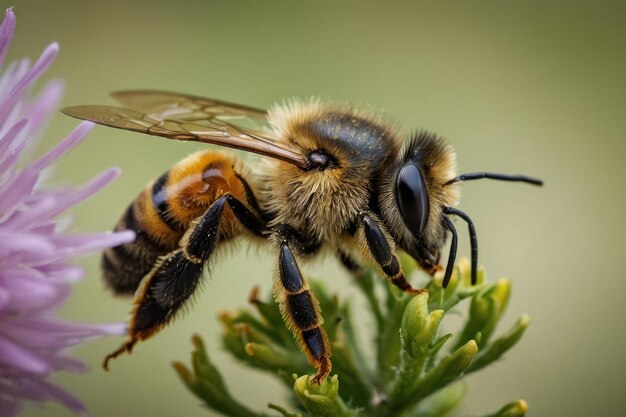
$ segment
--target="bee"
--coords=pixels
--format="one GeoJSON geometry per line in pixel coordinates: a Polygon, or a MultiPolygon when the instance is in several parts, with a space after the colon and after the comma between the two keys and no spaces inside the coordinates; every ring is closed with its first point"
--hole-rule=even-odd
{"type": "Polygon", "coordinates": [[[174,165],[170,170],[149,184],[128,207],[114,229],[136,231],[136,241],[107,249],[101,259],[105,282],[117,294],[134,296],[127,341],[103,360],[107,370],[109,361],[163,329],[185,306],[201,281],[204,268],[219,247],[240,237],[268,243],[275,248],[278,259],[274,274],[274,294],[285,322],[316,372],[312,382],[320,384],[331,372],[331,351],[318,302],[298,264],[325,251],[336,255],[351,270],[364,263],[406,293],[419,293],[427,290],[412,287],[401,270],[397,250],[404,250],[430,275],[444,268],[438,264],[448,236],[452,236],[442,285],[447,286],[453,270],[458,237],[451,215],[464,220],[468,224],[471,247],[471,277],[475,284],[478,250],[475,228],[469,216],[457,208],[460,182],[484,178],[542,185],[541,179],[483,172],[457,175],[455,151],[434,133],[420,131],[406,138],[392,121],[373,111],[315,101],[292,101],[266,110],[190,95],[155,91],[131,90],[111,94],[123,107],[99,106],[76,106],[63,109],[64,114],[103,125],[176,140],[202,142],[264,155],[260,164],[250,165],[234,155],[211,149],[196,152],[174,165]],[[258,122],[269,124],[264,129],[258,122]]]}

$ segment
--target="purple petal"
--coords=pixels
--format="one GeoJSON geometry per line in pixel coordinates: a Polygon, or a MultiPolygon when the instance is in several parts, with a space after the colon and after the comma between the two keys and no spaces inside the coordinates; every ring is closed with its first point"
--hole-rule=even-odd
{"type": "Polygon", "coordinates": [[[30,60],[27,58],[23,58],[13,62],[9,65],[7,69],[0,77],[0,97],[6,97],[17,82],[21,78],[27,73],[30,65],[30,60]]]}
{"type": "MultiPolygon", "coordinates": [[[[83,371],[87,368],[78,360],[66,355],[66,348],[89,339],[111,334],[122,334],[128,331],[124,323],[88,325],[57,321],[56,314],[70,295],[72,288],[67,282],[82,278],[84,271],[80,266],[68,264],[68,256],[85,253],[130,241],[135,237],[133,232],[80,235],[69,235],[55,218],[69,208],[93,195],[120,173],[115,169],[107,171],[77,189],[46,190],[39,185],[46,177],[48,167],[84,139],[94,124],[87,122],[82,123],[60,143],[35,161],[19,169],[19,161],[28,159],[36,141],[42,134],[42,128],[58,103],[63,91],[62,83],[54,81],[48,84],[34,100],[29,93],[34,83],[52,63],[58,52],[58,45],[51,44],[33,65],[26,59],[12,63],[0,75],[0,417],[18,414],[20,401],[42,402],[55,399],[76,412],[86,413],[84,406],[71,395],[46,382],[49,373],[60,370],[83,371]]],[[[15,30],[15,16],[9,8],[0,29],[0,65],[5,56],[15,30]]]]}
{"type": "Polygon", "coordinates": [[[41,379],[31,380],[24,384],[26,390],[40,395],[45,398],[49,398],[50,397],[64,405],[76,413],[83,415],[87,415],[87,410],[84,405],[73,396],[67,392],[56,387],[48,383],[41,379]]]}
{"type": "Polygon", "coordinates": [[[55,371],[65,370],[66,371],[76,373],[83,373],[89,370],[88,366],[82,362],[80,360],[58,354],[51,353],[49,350],[45,352],[39,352],[46,361],[53,369],[55,371]]]}
{"type": "Polygon", "coordinates": [[[0,253],[23,252],[29,253],[30,252],[42,254],[46,256],[52,254],[55,248],[52,242],[47,239],[43,239],[42,236],[25,232],[16,233],[12,231],[0,229],[0,253]]]}
{"type": "Polygon", "coordinates": [[[41,131],[42,125],[54,114],[54,110],[58,107],[64,92],[65,87],[63,82],[59,80],[53,80],[46,86],[36,99],[36,101],[28,111],[29,117],[29,130],[34,134],[41,131]]]}
{"type": "Polygon", "coordinates": [[[71,286],[61,282],[55,282],[57,294],[56,298],[50,299],[50,303],[42,306],[38,308],[34,308],[30,310],[21,310],[22,315],[20,319],[40,317],[46,317],[46,322],[49,322],[48,317],[59,308],[61,308],[67,299],[71,294],[71,286]]]}
{"type": "Polygon", "coordinates": [[[83,278],[85,272],[83,268],[77,265],[55,264],[50,264],[38,268],[38,270],[47,276],[49,280],[56,282],[59,281],[66,282],[70,282],[77,281],[83,278]]]}
{"type": "Polygon", "coordinates": [[[0,26],[0,67],[1,67],[7,52],[9,46],[12,40],[15,30],[16,23],[16,19],[11,7],[6,10],[5,18],[0,26]]]}
{"type": "Polygon", "coordinates": [[[15,320],[15,324],[9,321],[0,322],[0,333],[8,335],[13,339],[17,341],[22,345],[28,348],[41,351],[48,352],[57,349],[66,347],[71,345],[62,336],[51,334],[47,332],[33,331],[20,326],[19,320],[15,320]]]}
{"type": "Polygon", "coordinates": [[[57,321],[43,320],[36,318],[25,318],[20,320],[20,325],[26,328],[36,331],[43,331],[51,333],[58,333],[63,334],[67,337],[82,338],[92,338],[104,335],[119,335],[127,333],[127,326],[125,323],[93,324],[86,324],[62,322],[57,321]]]}
{"type": "Polygon", "coordinates": [[[97,176],[84,185],[79,189],[68,194],[58,201],[53,210],[50,210],[49,217],[54,217],[94,194],[119,176],[120,172],[119,168],[111,168],[97,176]]]}
{"type": "Polygon", "coordinates": [[[5,153],[7,152],[10,146],[13,142],[16,136],[21,132],[24,127],[28,122],[27,118],[21,120],[12,126],[0,139],[0,158],[4,158],[5,153]]]}
{"type": "Polygon", "coordinates": [[[0,280],[0,287],[8,291],[11,297],[7,308],[16,310],[16,311],[36,309],[53,304],[64,295],[58,285],[46,281],[40,277],[35,277],[35,275],[27,270],[14,270],[8,276],[3,271],[0,280]]]}
{"type": "Polygon", "coordinates": [[[0,378],[0,392],[3,392],[7,397],[10,396],[21,400],[26,399],[37,402],[45,401],[45,398],[42,398],[41,395],[36,395],[29,392],[25,392],[22,388],[23,382],[26,379],[33,378],[33,377],[21,371],[17,371],[13,370],[13,372],[9,372],[8,378],[5,377],[5,381],[0,378]]]}
{"type": "Polygon", "coordinates": [[[95,125],[93,122],[82,122],[60,143],[36,161],[28,165],[35,170],[40,171],[49,166],[54,161],[77,145],[82,141],[95,125]]]}
{"type": "Polygon", "coordinates": [[[32,226],[29,230],[29,232],[39,234],[43,236],[49,236],[54,234],[56,230],[56,226],[55,222],[51,221],[47,222],[45,222],[42,224],[32,226]]]}
{"type": "Polygon", "coordinates": [[[3,310],[10,300],[10,298],[11,298],[9,293],[1,288],[0,289],[0,312],[3,310]]]}
{"type": "MultiPolygon", "coordinates": [[[[79,328],[75,332],[63,331],[56,332],[42,331],[39,329],[32,329],[22,326],[21,320],[17,320],[0,322],[0,334],[8,335],[14,341],[24,347],[33,350],[55,370],[66,369],[75,372],[83,372],[87,368],[78,360],[65,357],[59,353],[61,350],[74,345],[88,339],[92,339],[96,337],[110,334],[110,332],[104,333],[99,326],[89,326],[93,327],[88,334],[79,328]]],[[[44,324],[49,322],[47,320],[41,323],[44,324]]]]}
{"type": "Polygon", "coordinates": [[[0,200],[0,213],[4,213],[9,216],[19,205],[23,203],[25,198],[32,192],[39,177],[39,172],[31,170],[25,169],[3,186],[4,190],[10,190],[10,192],[5,192],[2,200],[0,200]],[[14,198],[6,198],[10,196],[14,198]]]}
{"type": "Polygon", "coordinates": [[[5,192],[2,199],[0,202],[0,213],[4,213],[11,214],[15,208],[24,201],[24,200],[32,191],[39,178],[39,172],[25,169],[10,181],[2,188],[10,190],[10,192],[5,192]]]}
{"type": "Polygon", "coordinates": [[[50,368],[47,363],[32,352],[13,342],[0,334],[0,364],[21,370],[33,374],[44,375],[50,372],[50,368]]]}
{"type": "Polygon", "coordinates": [[[33,204],[30,204],[27,209],[12,213],[12,216],[4,221],[4,228],[14,231],[18,234],[20,230],[27,230],[31,228],[42,221],[46,222],[53,217],[49,214],[55,210],[58,204],[56,201],[50,198],[43,198],[33,204]]]}
{"type": "Polygon", "coordinates": [[[135,232],[128,230],[127,231],[85,235],[74,235],[56,236],[52,239],[57,243],[66,246],[66,254],[69,256],[74,256],[101,250],[105,248],[115,246],[135,240],[135,232]]]}
{"type": "Polygon", "coordinates": [[[2,396],[0,396],[0,417],[17,417],[21,409],[19,405],[15,399],[2,396]]]}
{"type": "Polygon", "coordinates": [[[116,323],[102,324],[96,325],[99,332],[108,335],[125,335],[129,332],[127,323],[120,322],[116,323]]]}
{"type": "Polygon", "coordinates": [[[58,54],[59,48],[58,43],[52,43],[47,47],[28,73],[18,81],[9,94],[0,105],[0,126],[6,121],[11,109],[15,104],[19,97],[24,93],[26,88],[38,78],[52,63],[58,54]]]}
{"type": "MultiPolygon", "coordinates": [[[[8,152],[0,162],[0,175],[6,172],[11,171],[17,162],[19,157],[31,140],[27,137],[23,140],[18,142],[17,146],[16,146],[8,152]]],[[[0,182],[0,195],[5,194],[6,183],[0,182]]]]}

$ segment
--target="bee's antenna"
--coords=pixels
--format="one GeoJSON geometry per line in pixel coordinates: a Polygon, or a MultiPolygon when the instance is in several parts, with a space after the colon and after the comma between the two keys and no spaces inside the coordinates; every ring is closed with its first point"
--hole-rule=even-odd
{"type": "Polygon", "coordinates": [[[539,179],[522,175],[509,175],[496,173],[480,172],[472,173],[462,174],[446,182],[444,186],[452,184],[457,182],[473,180],[486,178],[487,179],[491,179],[504,181],[521,182],[525,182],[534,185],[539,186],[543,186],[543,181],[539,179]]]}
{"type": "Polygon", "coordinates": [[[451,277],[454,266],[457,250],[457,243],[458,239],[456,230],[453,224],[450,219],[444,216],[443,219],[444,223],[451,233],[452,237],[448,261],[442,285],[443,285],[443,288],[446,288],[448,284],[451,277]]]}
{"type": "Polygon", "coordinates": [[[476,285],[477,281],[477,271],[478,253],[478,249],[476,231],[473,223],[471,219],[467,214],[462,211],[452,207],[443,206],[443,210],[445,214],[450,214],[455,215],[461,218],[467,222],[468,226],[470,239],[471,249],[471,281],[472,285],[476,285]]]}

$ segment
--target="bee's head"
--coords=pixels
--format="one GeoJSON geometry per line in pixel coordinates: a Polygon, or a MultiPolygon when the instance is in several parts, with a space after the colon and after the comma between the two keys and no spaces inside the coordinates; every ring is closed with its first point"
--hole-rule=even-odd
{"type": "Polygon", "coordinates": [[[416,259],[426,269],[434,269],[440,257],[440,250],[446,239],[446,228],[442,221],[443,207],[457,205],[459,193],[457,185],[445,186],[445,183],[456,175],[456,157],[453,149],[444,143],[442,139],[430,132],[422,131],[413,136],[405,149],[387,169],[380,186],[379,203],[382,217],[399,247],[416,259]]]}
{"type": "Polygon", "coordinates": [[[452,238],[447,265],[443,281],[444,288],[452,275],[457,248],[457,234],[454,226],[448,216],[455,215],[468,222],[472,254],[472,282],[476,283],[477,255],[477,244],[475,228],[469,216],[455,207],[458,201],[459,192],[457,182],[483,178],[525,182],[535,185],[542,185],[542,181],[534,178],[481,172],[456,176],[455,154],[451,147],[445,145],[436,135],[423,131],[413,137],[406,149],[388,170],[381,186],[379,201],[382,216],[399,246],[418,261],[429,272],[434,272],[440,257],[440,252],[445,242],[447,233],[451,232],[452,238]]]}

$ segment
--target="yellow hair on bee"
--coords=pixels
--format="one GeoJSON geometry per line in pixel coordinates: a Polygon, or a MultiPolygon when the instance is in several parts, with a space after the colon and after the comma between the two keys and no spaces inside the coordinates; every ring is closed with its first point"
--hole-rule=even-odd
{"type": "Polygon", "coordinates": [[[359,108],[345,104],[329,104],[317,99],[306,101],[291,100],[271,108],[268,113],[268,119],[280,141],[306,155],[316,152],[332,155],[334,167],[324,170],[303,170],[286,162],[268,159],[263,171],[265,191],[272,198],[263,198],[268,210],[277,214],[273,224],[287,223],[299,230],[308,230],[315,241],[332,241],[354,221],[354,214],[366,206],[370,195],[371,181],[389,158],[393,157],[401,146],[395,123],[383,115],[364,108],[359,108]],[[355,154],[355,147],[361,151],[355,154]]]}

